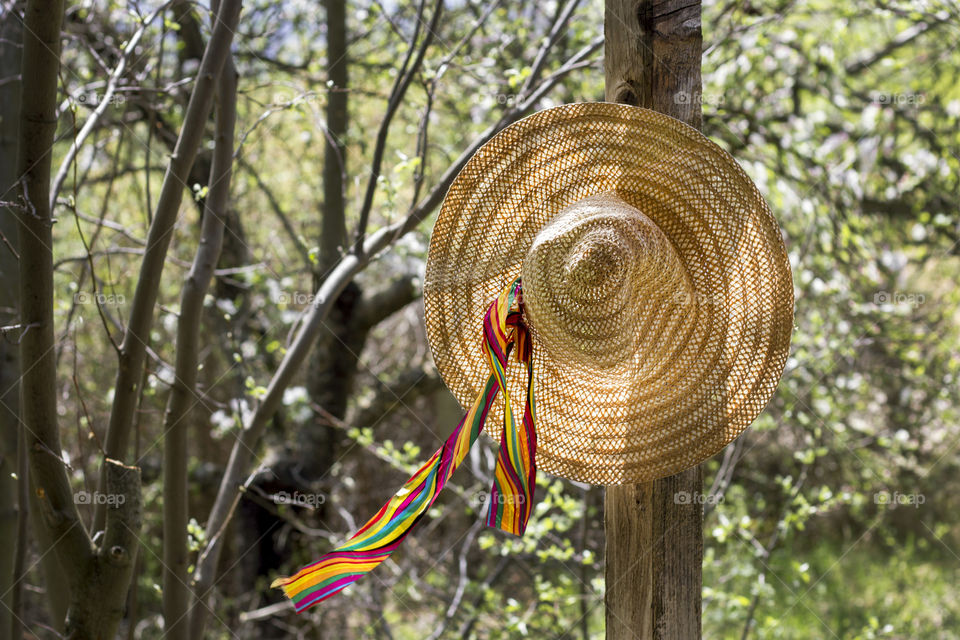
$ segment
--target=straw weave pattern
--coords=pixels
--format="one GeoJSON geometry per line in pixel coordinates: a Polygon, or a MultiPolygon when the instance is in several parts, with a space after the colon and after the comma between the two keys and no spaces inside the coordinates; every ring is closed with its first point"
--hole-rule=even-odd
{"type": "MultiPolygon", "coordinates": [[[[670,475],[704,461],[732,441],[757,417],[775,390],[787,359],[793,322],[793,288],[789,263],[778,225],[756,187],[732,157],[694,129],[670,117],[645,109],[607,103],[580,103],[540,111],[506,128],[482,147],[467,164],[449,189],[431,237],[424,287],[427,334],[439,373],[462,405],[468,406],[483,389],[488,373],[482,350],[481,321],[488,305],[508,283],[522,276],[525,319],[532,333],[537,393],[537,466],[545,472],[586,483],[611,484],[646,481],[670,475]]],[[[507,383],[511,393],[521,398],[526,382],[522,367],[514,367],[507,383]]],[[[487,422],[488,433],[499,441],[503,410],[496,409],[487,422]]]]}

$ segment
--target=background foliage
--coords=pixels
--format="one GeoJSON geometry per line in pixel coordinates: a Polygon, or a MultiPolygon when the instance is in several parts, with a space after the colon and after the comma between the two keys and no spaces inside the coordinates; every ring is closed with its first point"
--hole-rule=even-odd
{"type": "MultiPolygon", "coordinates": [[[[704,637],[713,638],[960,638],[960,427],[960,295],[956,287],[960,249],[960,50],[960,9],[954,2],[707,1],[704,7],[704,132],[733,153],[760,187],[783,227],[794,275],[797,303],[793,350],[776,397],[751,429],[705,467],[704,637]]],[[[298,618],[279,608],[269,580],[320,555],[377,508],[454,426],[459,412],[432,368],[417,294],[431,223],[429,218],[357,277],[356,296],[377,308],[364,335],[342,333],[334,322],[270,428],[259,471],[241,502],[223,561],[209,637],[470,638],[603,637],[602,490],[540,475],[537,506],[526,537],[516,540],[480,526],[494,459],[492,442],[484,441],[422,526],[390,563],[335,600],[298,618]],[[331,410],[315,392],[324,375],[346,380],[342,410],[331,410]]],[[[327,79],[325,13],[314,1],[247,2],[234,44],[240,86],[237,157],[225,249],[204,319],[200,402],[191,415],[191,538],[195,552],[204,545],[203,523],[238,427],[259,400],[327,265],[321,256],[327,79]]],[[[113,103],[72,167],[62,191],[55,234],[60,410],[67,456],[77,490],[93,492],[114,380],[112,343],[125,321],[148,222],[198,61],[196,38],[209,38],[207,7],[168,11],[148,28],[113,103]]],[[[477,137],[526,96],[538,50],[567,3],[448,2],[432,45],[391,126],[371,213],[371,231],[399,219],[477,137]]],[[[135,444],[144,477],[146,518],[128,629],[131,638],[160,638],[162,416],[172,375],[180,288],[195,251],[210,149],[201,152],[191,199],[184,202],[166,267],[135,444]]],[[[418,16],[416,3],[347,2],[348,68],[348,125],[344,134],[346,228],[355,228],[388,95],[418,16]]],[[[122,46],[152,7],[148,3],[78,2],[68,7],[61,81],[62,103],[54,168],[99,97],[122,46]]],[[[594,42],[586,63],[564,73],[536,106],[602,98],[602,2],[572,0],[577,6],[547,54],[543,78],[594,42]]],[[[27,622],[38,637],[49,637],[41,593],[27,593],[27,622]]],[[[37,570],[29,584],[43,586],[37,570]]]]}

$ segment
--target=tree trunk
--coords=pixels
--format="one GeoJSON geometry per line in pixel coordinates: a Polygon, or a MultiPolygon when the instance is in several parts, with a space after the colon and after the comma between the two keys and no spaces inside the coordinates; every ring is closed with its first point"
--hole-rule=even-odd
{"type": "Polygon", "coordinates": [[[27,4],[24,20],[21,102],[17,160],[18,176],[15,208],[19,224],[21,332],[20,336],[21,386],[21,416],[36,506],[35,526],[57,542],[52,546],[62,571],[56,581],[69,583],[70,591],[65,637],[69,640],[100,640],[113,638],[121,618],[137,549],[137,536],[141,521],[139,470],[108,459],[105,464],[105,497],[108,505],[105,530],[95,545],[82,523],[63,459],[57,411],[54,311],[52,210],[49,203],[52,149],[55,135],[61,25],[64,9],[62,0],[44,2],[33,0],[27,4]]]}
{"type": "MultiPolygon", "coordinates": [[[[63,2],[34,2],[27,3],[24,20],[16,162],[15,197],[4,198],[13,201],[18,223],[17,239],[13,244],[19,253],[19,326],[14,335],[19,342],[18,361],[22,363],[20,417],[31,474],[35,527],[43,534],[37,536],[44,554],[51,549],[61,565],[72,556],[81,557],[88,550],[87,537],[81,524],[67,476],[59,457],[61,450],[57,425],[53,312],[52,217],[48,203],[53,139],[56,127],[57,82],[63,2]]],[[[47,580],[55,587],[65,583],[63,570],[47,573],[47,580]]],[[[62,624],[61,617],[53,622],[58,629],[62,624]]]]}
{"type": "Polygon", "coordinates": [[[66,624],[66,639],[71,640],[110,640],[114,638],[125,611],[127,596],[136,561],[142,517],[140,469],[108,459],[104,465],[106,496],[110,505],[107,511],[105,532],[96,548],[82,558],[75,559],[76,568],[71,590],[71,599],[66,624]]]}
{"type": "MultiPolygon", "coordinates": [[[[606,637],[610,640],[689,640],[701,636],[702,542],[702,505],[696,500],[677,501],[678,494],[699,495],[702,489],[702,469],[698,466],[676,475],[649,483],[607,487],[605,507],[606,553],[606,637]]],[[[699,129],[701,125],[701,51],[700,2],[672,0],[655,3],[649,0],[606,0],[605,21],[605,49],[606,100],[650,108],[675,117],[699,129]]]]}
{"type": "MultiPolygon", "coordinates": [[[[0,540],[23,542],[18,536],[19,506],[17,472],[18,466],[19,402],[19,362],[16,341],[19,331],[11,329],[0,336],[0,540]]],[[[12,80],[0,85],[0,195],[14,192],[17,175],[16,159],[20,82],[12,80]]],[[[0,78],[18,78],[20,73],[22,24],[17,13],[22,7],[15,5],[0,11],[0,78]]],[[[7,543],[0,553],[0,636],[13,629],[12,638],[18,637],[17,627],[12,627],[14,606],[21,589],[14,581],[16,545],[7,543]]],[[[15,246],[17,242],[16,216],[11,209],[4,207],[0,211],[0,280],[6,283],[18,281],[19,269],[15,246]]],[[[0,327],[12,327],[20,319],[17,287],[3,285],[0,289],[0,327]]],[[[6,194],[0,200],[10,199],[6,194]]]]}
{"type": "Polygon", "coordinates": [[[336,262],[346,242],[345,201],[346,162],[344,141],[348,125],[348,74],[346,8],[346,0],[323,0],[327,16],[327,43],[326,62],[328,83],[326,113],[326,140],[323,171],[323,211],[321,237],[320,269],[325,272],[336,262]]]}
{"type": "MultiPolygon", "coordinates": [[[[327,42],[326,63],[328,80],[326,114],[326,140],[323,164],[323,197],[320,251],[313,285],[315,290],[339,259],[347,240],[345,202],[346,172],[346,150],[344,141],[348,126],[348,76],[346,10],[346,0],[323,0],[327,16],[327,42]]],[[[341,420],[344,416],[357,365],[357,354],[362,346],[354,337],[352,315],[362,292],[356,282],[351,282],[339,296],[316,346],[308,369],[308,389],[312,402],[341,420]]],[[[324,474],[336,458],[340,433],[315,414],[313,423],[302,428],[297,436],[299,444],[296,461],[306,479],[324,474]]]]}

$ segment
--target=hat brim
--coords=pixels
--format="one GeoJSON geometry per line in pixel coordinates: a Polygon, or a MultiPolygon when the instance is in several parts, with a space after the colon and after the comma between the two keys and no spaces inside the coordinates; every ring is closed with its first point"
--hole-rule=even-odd
{"type": "MultiPolygon", "coordinates": [[[[479,149],[452,184],[443,203],[430,242],[424,287],[427,335],[439,374],[461,404],[468,407],[483,387],[489,374],[481,346],[481,322],[489,302],[521,273],[523,261],[538,232],[564,208],[588,196],[611,191],[649,217],[669,239],[687,270],[694,295],[665,301],[641,337],[645,352],[658,354],[641,375],[627,381],[561,363],[534,342],[538,446],[536,463],[543,471],[574,480],[602,484],[641,482],[671,475],[702,462],[731,442],[758,416],[775,391],[788,355],[793,324],[793,288],[790,268],[780,229],[755,185],[730,155],[685,123],[653,111],[611,103],[582,103],[561,106],[535,113],[506,128],[479,149]]],[[[507,387],[515,398],[522,398],[525,381],[523,367],[513,367],[507,387]]],[[[502,429],[502,407],[489,417],[487,431],[497,439],[502,429]]]]}

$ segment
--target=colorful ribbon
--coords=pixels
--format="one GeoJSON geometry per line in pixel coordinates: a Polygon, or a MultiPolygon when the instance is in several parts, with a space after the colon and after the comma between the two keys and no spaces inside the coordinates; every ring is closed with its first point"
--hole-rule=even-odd
{"type": "Polygon", "coordinates": [[[491,303],[484,317],[484,349],[491,372],[483,391],[443,445],[366,524],[345,543],[292,576],[277,578],[271,586],[281,588],[299,612],[328,598],[359,579],[387,559],[425,514],[478,437],[498,392],[503,391],[505,407],[504,427],[490,499],[487,524],[517,535],[522,535],[530,516],[535,488],[535,460],[536,440],[531,336],[522,318],[521,284],[519,279],[503,290],[497,299],[491,303]],[[511,349],[518,361],[527,364],[528,386],[522,429],[518,429],[512,414],[505,372],[511,349]]]}

